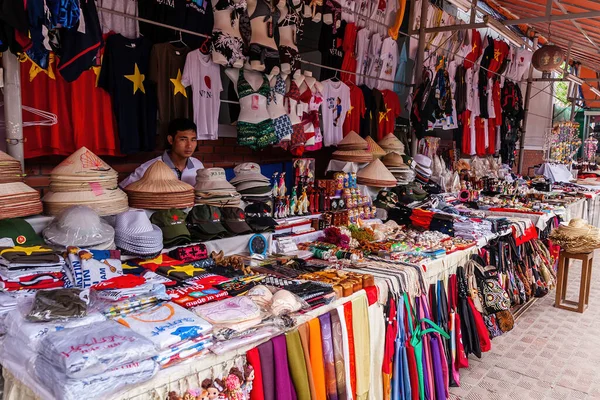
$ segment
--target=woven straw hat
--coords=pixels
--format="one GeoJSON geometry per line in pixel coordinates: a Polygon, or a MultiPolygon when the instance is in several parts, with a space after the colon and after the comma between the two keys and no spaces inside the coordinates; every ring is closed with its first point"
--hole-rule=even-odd
{"type": "Polygon", "coordinates": [[[404,162],[404,161],[401,155],[395,152],[391,152],[387,154],[382,158],[382,160],[383,164],[387,167],[408,167],[404,162]]]}
{"type": "Polygon", "coordinates": [[[385,167],[381,160],[376,159],[357,173],[357,179],[358,183],[368,185],[366,186],[385,187],[392,187],[396,186],[397,180],[395,176],[385,167]]]}
{"type": "Polygon", "coordinates": [[[22,182],[13,182],[9,183],[0,183],[0,219],[9,218],[22,217],[41,213],[42,209],[39,192],[22,182]]]}
{"type": "Polygon", "coordinates": [[[590,252],[597,248],[600,248],[600,229],[588,224],[584,219],[575,218],[570,220],[568,225],[562,224],[550,234],[550,239],[567,251],[574,253],[585,253],[590,252]]]}
{"type": "Polygon", "coordinates": [[[361,137],[355,132],[351,130],[337,145],[338,149],[347,151],[352,150],[365,150],[369,149],[367,141],[361,137]]]}
{"type": "Polygon", "coordinates": [[[386,151],[381,148],[371,137],[367,137],[366,141],[368,145],[368,151],[372,154],[374,159],[377,158],[381,158],[386,155],[386,151]]]}
{"type": "Polygon", "coordinates": [[[44,210],[47,215],[57,215],[66,208],[75,205],[84,205],[89,207],[95,211],[101,216],[114,215],[129,209],[127,195],[120,189],[116,188],[111,190],[91,191],[61,192],[48,192],[42,200],[44,204],[44,210]]]}
{"type": "Polygon", "coordinates": [[[109,179],[113,177],[117,179],[117,172],[101,159],[85,147],[81,147],[52,170],[51,176],[70,177],[82,177],[87,178],[91,176],[100,178],[109,179]]]}
{"type": "Polygon", "coordinates": [[[146,193],[159,194],[180,193],[193,192],[194,188],[190,185],[177,179],[171,168],[169,168],[162,160],[156,160],[146,171],[141,179],[128,185],[124,190],[128,193],[146,193]]]}
{"type": "Polygon", "coordinates": [[[332,159],[343,161],[361,163],[367,163],[373,161],[373,154],[372,154],[365,150],[337,150],[332,155],[332,159]]]}
{"type": "Polygon", "coordinates": [[[401,155],[405,154],[404,149],[404,145],[394,134],[390,133],[383,137],[378,143],[385,151],[389,152],[393,151],[398,153],[401,155]]]}
{"type": "Polygon", "coordinates": [[[0,152],[0,183],[18,182],[22,181],[23,175],[20,162],[11,156],[1,151],[0,152]]]}

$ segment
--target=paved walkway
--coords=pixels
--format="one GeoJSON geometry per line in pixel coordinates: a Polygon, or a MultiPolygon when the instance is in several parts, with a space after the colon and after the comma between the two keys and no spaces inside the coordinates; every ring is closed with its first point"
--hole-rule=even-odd
{"type": "MultiPolygon", "coordinates": [[[[502,399],[524,400],[533,399],[600,399],[600,251],[596,251],[590,294],[590,305],[587,311],[582,314],[554,308],[554,290],[538,301],[518,319],[512,331],[492,340],[492,350],[478,359],[471,355],[469,359],[470,367],[460,371],[461,387],[451,389],[451,399],[485,400],[502,399]]],[[[575,300],[578,296],[580,276],[579,261],[572,261],[567,297],[575,300]]]]}

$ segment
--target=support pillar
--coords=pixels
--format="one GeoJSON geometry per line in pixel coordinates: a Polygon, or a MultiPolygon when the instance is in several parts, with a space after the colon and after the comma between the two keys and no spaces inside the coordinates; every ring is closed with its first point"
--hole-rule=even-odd
{"type": "Polygon", "coordinates": [[[16,56],[7,50],[2,56],[4,73],[4,106],[7,148],[8,154],[20,161],[22,170],[24,166],[24,159],[23,136],[22,106],[20,82],[20,64],[16,56]]]}
{"type": "MultiPolygon", "coordinates": [[[[524,149],[525,139],[527,131],[528,118],[529,110],[529,103],[530,105],[533,72],[534,68],[532,63],[529,68],[527,83],[526,92],[524,102],[523,132],[520,141],[519,151],[518,172],[520,174],[522,174],[523,163],[524,149]]],[[[538,41],[538,37],[535,37],[533,45],[534,49],[537,49],[538,41]]]]}

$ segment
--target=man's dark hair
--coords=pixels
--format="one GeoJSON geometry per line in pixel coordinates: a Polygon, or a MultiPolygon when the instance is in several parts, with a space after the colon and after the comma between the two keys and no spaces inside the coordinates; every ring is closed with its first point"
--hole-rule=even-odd
{"type": "Polygon", "coordinates": [[[168,128],[168,135],[175,137],[178,131],[182,131],[191,130],[195,132],[197,131],[197,127],[195,123],[191,120],[186,118],[178,118],[170,121],[168,128]]]}

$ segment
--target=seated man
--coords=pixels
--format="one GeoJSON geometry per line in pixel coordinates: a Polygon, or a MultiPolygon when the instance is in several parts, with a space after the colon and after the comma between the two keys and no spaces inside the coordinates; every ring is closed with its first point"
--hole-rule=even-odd
{"type": "Polygon", "coordinates": [[[203,169],[203,163],[192,156],[197,147],[196,124],[190,120],[182,118],[172,120],[169,124],[167,137],[169,148],[162,155],[144,163],[140,166],[128,177],[119,184],[120,188],[124,188],[130,184],[141,179],[148,168],[156,161],[161,160],[172,169],[175,175],[181,180],[193,186],[196,184],[196,174],[198,169],[203,169]]]}

